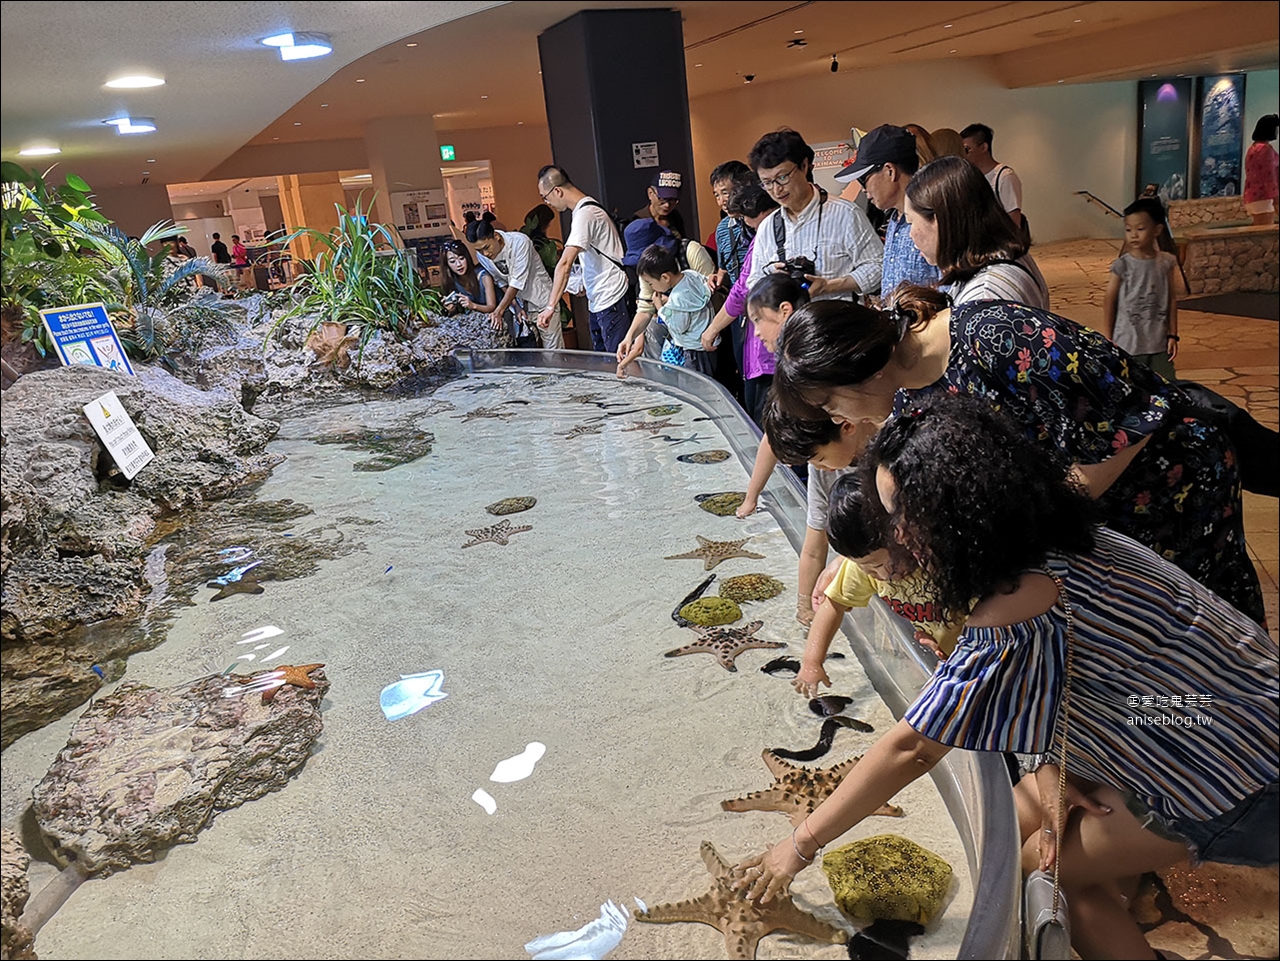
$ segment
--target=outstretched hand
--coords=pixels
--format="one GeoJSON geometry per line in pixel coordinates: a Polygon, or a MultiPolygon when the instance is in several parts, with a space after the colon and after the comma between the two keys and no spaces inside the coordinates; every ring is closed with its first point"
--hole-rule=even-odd
{"type": "Polygon", "coordinates": [[[740,892],[749,900],[767,903],[777,897],[785,897],[789,891],[791,881],[806,865],[796,854],[789,839],[780,842],[761,854],[743,861],[731,870],[736,879],[733,884],[734,889],[740,892]]]}

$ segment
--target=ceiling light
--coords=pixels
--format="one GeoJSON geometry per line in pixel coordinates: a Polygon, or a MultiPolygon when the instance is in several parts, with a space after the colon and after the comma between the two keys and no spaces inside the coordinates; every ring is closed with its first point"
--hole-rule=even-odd
{"type": "Polygon", "coordinates": [[[365,78],[358,78],[354,81],[357,83],[362,83],[366,82],[365,78]]]}
{"type": "Polygon", "coordinates": [[[314,32],[283,33],[260,40],[263,45],[278,48],[280,56],[283,61],[303,60],[325,56],[332,52],[332,44],[328,35],[314,32]]]}
{"type": "Polygon", "coordinates": [[[146,161],[147,163],[152,164],[156,163],[158,161],[154,158],[151,158],[146,161]]]}
{"type": "Polygon", "coordinates": [[[322,108],[328,108],[330,104],[326,103],[323,103],[319,105],[322,108]]]}
{"type": "Polygon", "coordinates": [[[61,153],[60,148],[53,146],[34,146],[23,149],[19,151],[19,156],[44,156],[55,155],[61,153]]]}
{"type": "Polygon", "coordinates": [[[481,95],[481,99],[484,100],[490,99],[488,97],[488,96],[489,95],[481,95]]]}
{"type": "Polygon", "coordinates": [[[411,42],[406,44],[407,47],[413,48],[418,46],[418,43],[414,42],[411,42]]]}
{"type": "Polygon", "coordinates": [[[105,86],[116,89],[134,89],[154,87],[165,84],[165,79],[144,75],[130,75],[108,81],[105,86]]]}
{"type": "Polygon", "coordinates": [[[949,54],[953,54],[957,53],[957,49],[953,48],[949,50],[949,54]]]}
{"type": "Polygon", "coordinates": [[[698,68],[700,68],[704,65],[701,63],[695,63],[695,67],[698,68]]]}
{"type": "Polygon", "coordinates": [[[953,26],[953,24],[949,23],[945,24],[944,23],[944,29],[951,29],[953,26]]]}
{"type": "Polygon", "coordinates": [[[301,126],[302,124],[302,122],[294,122],[293,125],[296,126],[301,126]]]}
{"type": "Polygon", "coordinates": [[[803,34],[805,30],[801,29],[793,30],[794,34],[803,34]]]}
{"type": "Polygon", "coordinates": [[[157,128],[154,118],[140,117],[135,118],[125,117],[102,121],[106,124],[116,126],[118,134],[133,134],[154,132],[157,128]]]}
{"type": "Polygon", "coordinates": [[[1077,23],[1081,23],[1082,21],[1082,19],[1076,19],[1072,22],[1077,23]]]}

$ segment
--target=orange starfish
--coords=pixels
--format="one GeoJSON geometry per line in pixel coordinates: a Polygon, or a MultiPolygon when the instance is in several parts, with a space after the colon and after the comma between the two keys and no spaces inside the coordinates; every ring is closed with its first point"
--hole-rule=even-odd
{"type": "Polygon", "coordinates": [[[313,671],[325,667],[322,663],[300,666],[280,665],[272,669],[270,673],[282,675],[282,683],[263,692],[262,701],[265,704],[271,703],[278,691],[286,685],[291,685],[308,690],[316,689],[316,683],[309,676],[313,671]]]}

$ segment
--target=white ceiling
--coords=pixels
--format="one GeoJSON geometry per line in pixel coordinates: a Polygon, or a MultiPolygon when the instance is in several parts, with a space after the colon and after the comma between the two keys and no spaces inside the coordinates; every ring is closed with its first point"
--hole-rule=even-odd
{"type": "Polygon", "coordinates": [[[834,52],[843,70],[952,58],[981,58],[1010,85],[1135,78],[1155,72],[1199,72],[1273,67],[1280,56],[1280,2],[1123,0],[891,2],[688,0],[684,2],[582,2],[575,0],[497,2],[266,2],[4,2],[0,53],[0,149],[7,160],[35,138],[53,140],[65,151],[55,159],[99,188],[139,183],[146,170],[152,182],[176,184],[201,180],[244,146],[361,139],[365,122],[375,117],[434,115],[442,130],[545,122],[536,37],[543,30],[583,8],[674,7],[683,15],[689,95],[693,98],[732,88],[751,72],[757,84],[827,73],[834,52]],[[256,40],[288,29],[325,31],[333,37],[333,56],[286,64],[256,40]],[[101,86],[109,77],[132,71],[159,71],[168,83],[153,90],[113,91],[101,86]],[[158,133],[127,137],[100,123],[120,110],[158,119],[158,133]]]}

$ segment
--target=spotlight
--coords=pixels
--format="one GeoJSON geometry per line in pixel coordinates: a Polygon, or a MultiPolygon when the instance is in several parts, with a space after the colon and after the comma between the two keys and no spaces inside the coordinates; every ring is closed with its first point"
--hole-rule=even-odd
{"type": "Polygon", "coordinates": [[[839,63],[836,55],[834,53],[831,57],[830,71],[834,73],[838,72],[839,68],[839,63]]]}
{"type": "Polygon", "coordinates": [[[744,83],[749,84],[753,82],[755,78],[755,74],[745,74],[744,77],[744,83]]]}

